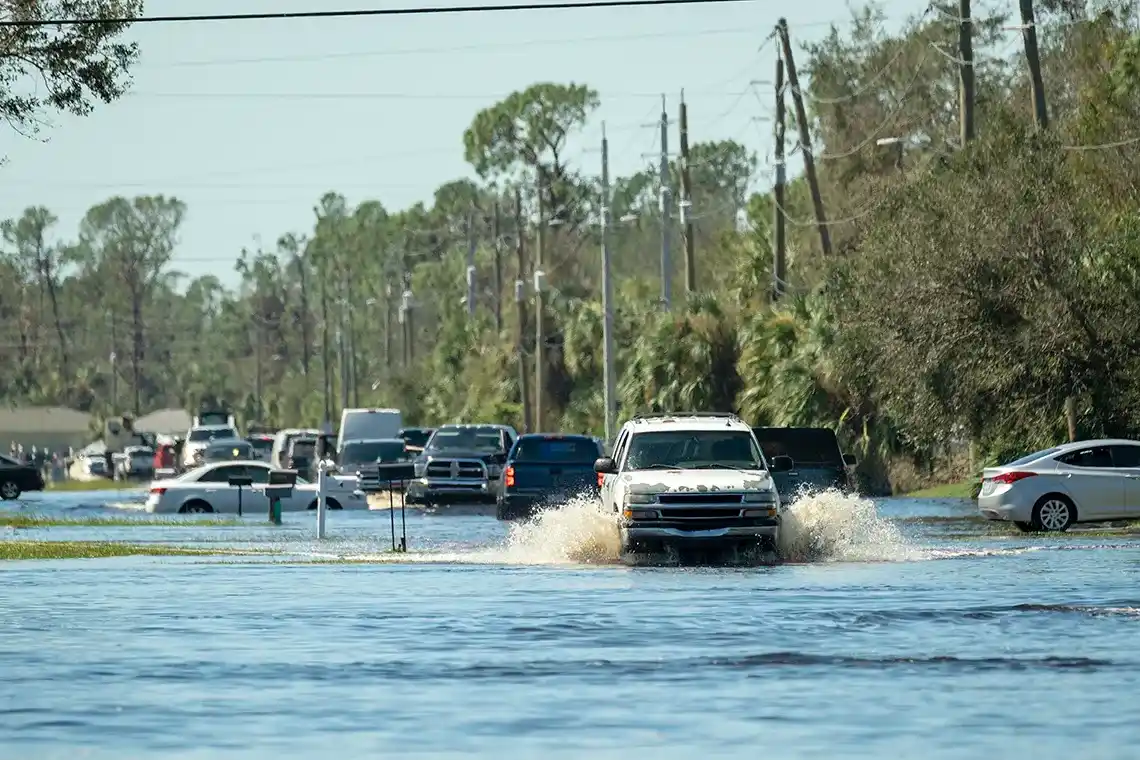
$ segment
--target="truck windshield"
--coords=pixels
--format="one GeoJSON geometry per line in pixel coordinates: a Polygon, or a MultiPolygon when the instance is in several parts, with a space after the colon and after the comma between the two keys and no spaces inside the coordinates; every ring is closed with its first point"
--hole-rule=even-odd
{"type": "Polygon", "coordinates": [[[502,436],[498,430],[491,428],[476,428],[470,429],[439,430],[432,436],[425,450],[432,452],[461,451],[478,451],[490,453],[503,452],[502,436]]]}
{"type": "Polygon", "coordinates": [[[340,465],[373,463],[377,462],[390,463],[407,460],[404,441],[400,440],[378,441],[355,442],[346,444],[340,455],[340,465]]]}
{"type": "Polygon", "coordinates": [[[516,447],[512,459],[517,462],[568,463],[591,464],[601,455],[598,446],[593,440],[583,437],[565,437],[531,438],[527,437],[521,439],[516,447]]]}
{"type": "Polygon", "coordinates": [[[634,470],[673,467],[684,469],[711,469],[719,467],[755,470],[765,470],[756,441],[749,432],[737,430],[669,430],[634,434],[631,440],[625,470],[634,470]]]}

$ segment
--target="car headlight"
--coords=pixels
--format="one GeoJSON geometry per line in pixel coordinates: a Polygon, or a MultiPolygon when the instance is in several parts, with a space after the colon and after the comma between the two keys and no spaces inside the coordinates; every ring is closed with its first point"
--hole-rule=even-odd
{"type": "Polygon", "coordinates": [[[754,491],[746,492],[744,495],[743,501],[749,503],[762,503],[767,502],[769,503],[774,501],[773,495],[770,491],[764,490],[766,491],[754,491]]]}
{"type": "Polygon", "coordinates": [[[625,504],[652,504],[656,502],[656,495],[645,493],[627,493],[625,497],[625,504]]]}

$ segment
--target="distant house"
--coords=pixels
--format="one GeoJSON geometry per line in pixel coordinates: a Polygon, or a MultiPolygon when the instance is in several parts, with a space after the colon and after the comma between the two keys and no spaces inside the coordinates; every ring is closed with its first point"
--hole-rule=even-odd
{"type": "Polygon", "coordinates": [[[155,411],[134,421],[133,427],[137,432],[153,433],[158,435],[177,436],[184,436],[192,424],[192,416],[182,409],[169,408],[155,411]]]}
{"type": "Polygon", "coordinates": [[[0,407],[0,451],[7,453],[10,444],[14,442],[21,445],[28,451],[34,446],[56,452],[65,452],[70,446],[79,449],[91,440],[92,416],[72,409],[60,407],[0,407]]]}

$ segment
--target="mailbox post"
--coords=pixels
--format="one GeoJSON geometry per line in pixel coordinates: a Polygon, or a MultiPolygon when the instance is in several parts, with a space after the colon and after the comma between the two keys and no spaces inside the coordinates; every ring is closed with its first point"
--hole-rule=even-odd
{"type": "Polygon", "coordinates": [[[298,474],[296,470],[281,470],[275,469],[270,471],[265,491],[269,504],[269,521],[275,525],[282,525],[281,500],[292,496],[298,474]]]}
{"type": "Polygon", "coordinates": [[[238,489],[238,517],[243,516],[243,495],[244,489],[253,485],[253,479],[248,476],[234,476],[229,478],[229,485],[238,489]]]}

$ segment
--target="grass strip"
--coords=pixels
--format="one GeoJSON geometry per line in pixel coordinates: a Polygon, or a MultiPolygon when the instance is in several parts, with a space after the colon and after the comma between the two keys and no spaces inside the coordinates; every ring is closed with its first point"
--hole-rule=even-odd
{"type": "Polygon", "coordinates": [[[955,483],[945,484],[916,491],[902,495],[909,498],[933,499],[937,498],[946,499],[966,499],[971,500],[976,498],[976,491],[979,484],[971,480],[955,483]]]}
{"type": "Polygon", "coordinates": [[[96,516],[74,517],[26,513],[0,513],[0,527],[23,529],[51,527],[109,527],[134,526],[195,527],[230,526],[243,524],[241,520],[222,518],[155,518],[107,516],[96,516]]]}
{"type": "Polygon", "coordinates": [[[215,554],[226,554],[225,550],[202,549],[151,544],[137,544],[114,542],[76,541],[53,542],[49,541],[0,541],[0,560],[24,560],[45,559],[49,560],[70,559],[85,559],[136,556],[201,556],[215,554]]]}
{"type": "Polygon", "coordinates": [[[136,481],[115,481],[103,478],[91,480],[67,480],[55,482],[49,482],[44,490],[51,492],[76,492],[138,490],[146,487],[148,483],[136,481]]]}

